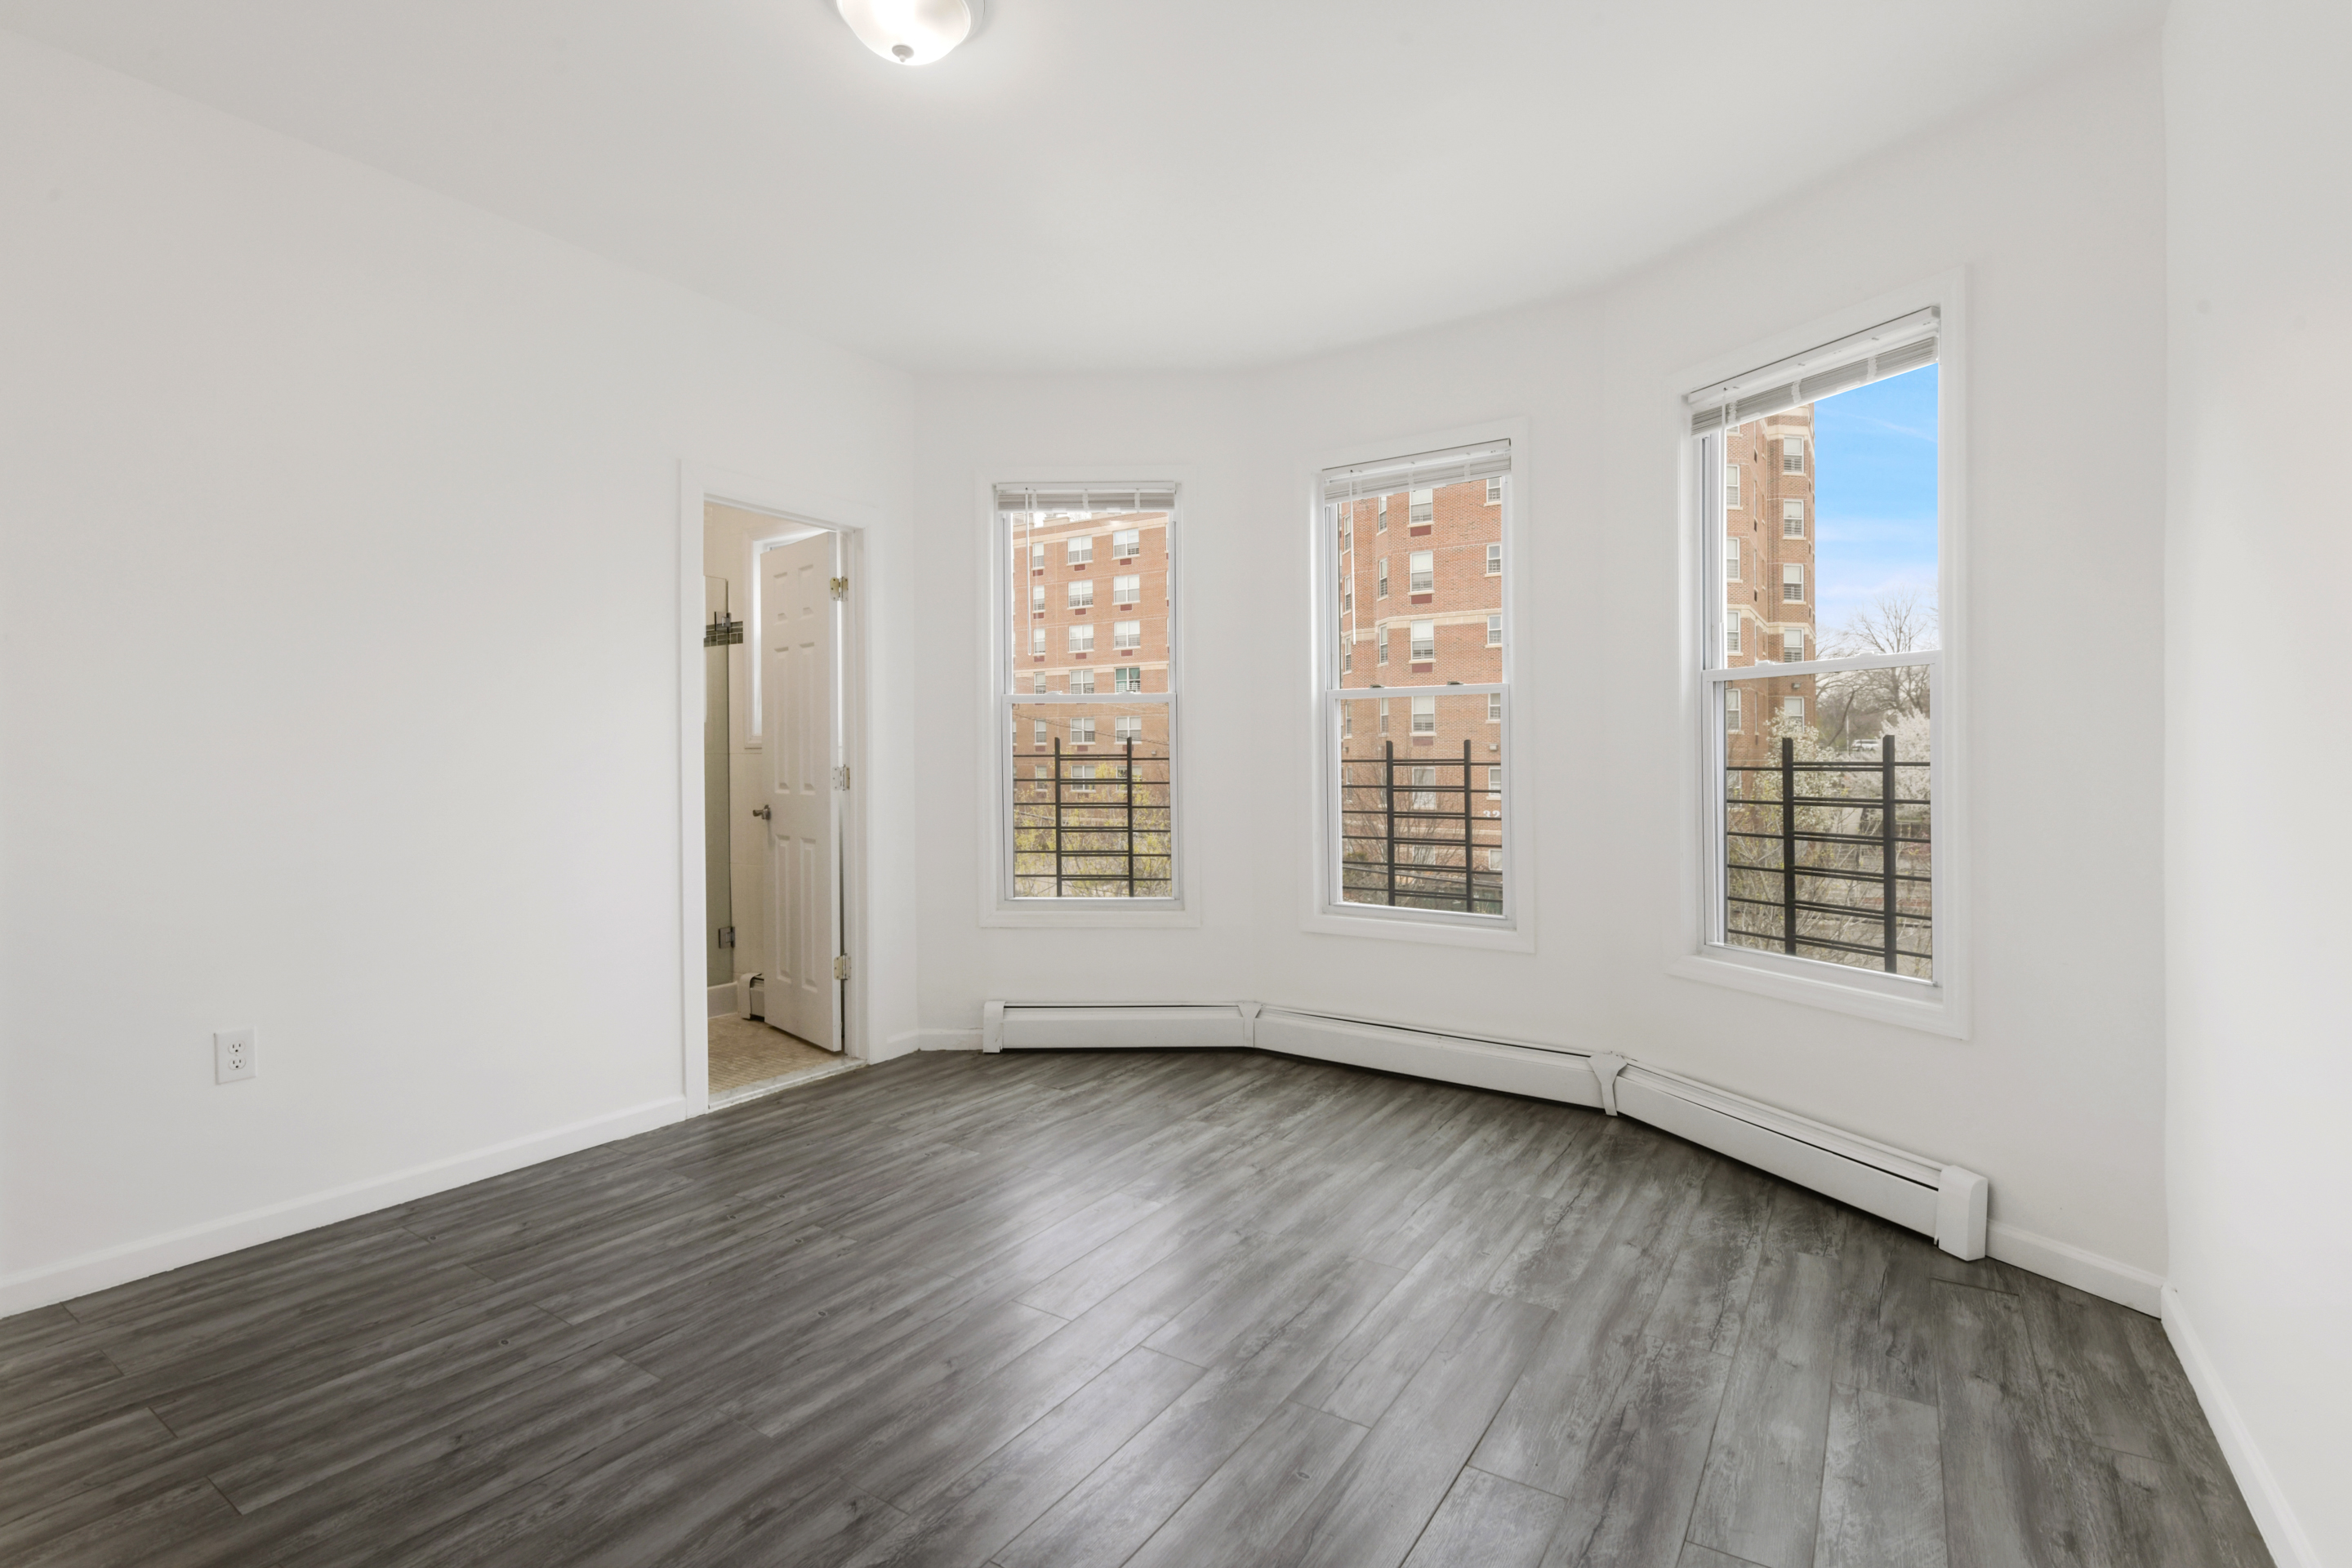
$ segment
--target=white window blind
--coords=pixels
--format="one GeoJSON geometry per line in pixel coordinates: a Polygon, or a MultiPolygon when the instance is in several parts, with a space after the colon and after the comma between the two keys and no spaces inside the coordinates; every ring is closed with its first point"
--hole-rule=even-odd
{"type": "Polygon", "coordinates": [[[1744,576],[1741,551],[1741,542],[1737,537],[1727,537],[1726,546],[1726,576],[1727,580],[1741,580],[1744,576]]]}
{"type": "Polygon", "coordinates": [[[1693,391],[1685,398],[1693,434],[1748,422],[1866,384],[1914,370],[1937,359],[1941,311],[1932,307],[1803,353],[1693,391]]]}
{"type": "MultiPolygon", "coordinates": [[[[1327,470],[1323,472],[1324,499],[1338,500],[1366,494],[1381,496],[1381,526],[1385,526],[1386,495],[1398,491],[1424,492],[1438,486],[1508,475],[1511,464],[1511,443],[1505,440],[1327,470]]],[[[1417,493],[1411,498],[1416,504],[1426,500],[1428,496],[1417,493]]]]}
{"type": "Polygon", "coordinates": [[[1786,500],[1783,504],[1784,538],[1803,538],[1805,531],[1805,521],[1803,501],[1796,500],[1786,500]]]}

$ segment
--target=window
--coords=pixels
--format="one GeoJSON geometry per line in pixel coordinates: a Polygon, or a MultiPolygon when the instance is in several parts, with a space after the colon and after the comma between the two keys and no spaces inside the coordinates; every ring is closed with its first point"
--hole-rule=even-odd
{"type": "Polygon", "coordinates": [[[1385,531],[1388,527],[1388,497],[1383,495],[1378,500],[1376,531],[1385,531]]]}
{"type": "Polygon", "coordinates": [[[1045,584],[1039,584],[1032,585],[1031,595],[1031,606],[1033,614],[1041,615],[1045,613],[1046,606],[1046,589],[1045,584]]]}
{"type": "Polygon", "coordinates": [[[1067,628],[1067,651],[1073,655],[1091,654],[1094,645],[1094,627],[1090,626],[1075,626],[1067,628]]]}
{"type": "Polygon", "coordinates": [[[1067,770],[1069,782],[1066,794],[1070,796],[1086,796],[1093,795],[1093,786],[1090,781],[1096,776],[1096,766],[1091,763],[1073,763],[1067,770]]]}
{"type": "Polygon", "coordinates": [[[1050,745],[1051,738],[1047,721],[1038,720],[1033,722],[1033,744],[1034,748],[1042,750],[1050,745]]]}
{"type": "Polygon", "coordinates": [[[1115,606],[1120,608],[1132,608],[1140,601],[1140,574],[1126,574],[1114,577],[1113,602],[1115,606]]]}
{"type": "Polygon", "coordinates": [[[1113,647],[1115,651],[1131,651],[1139,649],[1141,642],[1141,622],[1138,620],[1122,620],[1115,623],[1114,627],[1113,647]]]}
{"type": "Polygon", "coordinates": [[[1135,666],[1120,666],[1114,668],[1114,691],[1121,693],[1139,692],[1142,690],[1141,668],[1135,666]]]}
{"type": "Polygon", "coordinates": [[[1094,540],[1091,536],[1072,538],[1066,544],[1066,563],[1073,566],[1091,563],[1094,540]]]}
{"type": "Polygon", "coordinates": [[[1032,658],[1042,658],[1045,657],[1047,649],[1047,630],[1043,627],[1037,627],[1032,631],[1032,658]]]}
{"type": "Polygon", "coordinates": [[[1935,786],[1948,758],[1938,755],[1933,701],[1941,669],[1937,595],[1946,553],[1939,484],[1940,312],[1931,308],[1708,387],[1687,399],[1699,544],[1719,554],[1696,579],[1701,604],[1726,617],[1723,647],[1698,674],[1700,698],[1721,714],[1700,822],[1706,879],[1693,974],[1726,962],[1748,972],[1739,984],[1878,1017],[1956,1018],[1946,983],[1950,954],[1935,927],[1940,888],[1952,855],[1935,786]],[[1780,579],[1779,611],[1752,604],[1741,540],[1729,532],[1739,497],[1737,454],[1770,461],[1777,444],[1781,473],[1808,476],[1795,496],[1768,492],[1755,505],[1778,511],[1793,562],[1759,549],[1761,576],[1780,579]],[[1759,616],[1764,639],[1748,652],[1769,663],[1742,663],[1741,615],[1759,616]],[[1855,661],[1870,655],[1870,668],[1790,675],[1787,666],[1855,661]],[[1897,748],[1891,788],[1875,747],[1891,733],[1897,748]],[[1794,764],[1798,805],[1784,803],[1783,766],[1794,764]]]}
{"type": "Polygon", "coordinates": [[[1115,738],[1119,743],[1139,742],[1142,738],[1142,719],[1139,716],[1118,716],[1114,722],[1115,738]]]}
{"type": "Polygon", "coordinates": [[[1045,544],[1040,541],[1031,546],[1030,560],[1033,572],[1043,572],[1045,568],[1045,544]]]}
{"type": "Polygon", "coordinates": [[[1124,560],[1132,559],[1139,553],[1140,531],[1134,529],[1114,531],[1112,535],[1114,557],[1124,560]]]}
{"type": "Polygon", "coordinates": [[[1093,604],[1094,582],[1091,578],[1071,581],[1067,585],[1068,608],[1075,610],[1089,609],[1093,604]]]}
{"type": "Polygon", "coordinates": [[[1070,720],[1070,741],[1073,745],[1091,745],[1095,740],[1096,720],[1090,717],[1080,717],[1070,720]]]}
{"type": "MultiPolygon", "coordinates": [[[[1320,865],[1322,914],[1372,921],[1457,922],[1508,931],[1515,917],[1502,852],[1509,828],[1494,783],[1511,758],[1503,622],[1509,599],[1503,571],[1517,490],[1507,482],[1513,453],[1507,439],[1327,470],[1314,534],[1324,536],[1322,505],[1374,510],[1381,525],[1393,506],[1414,534],[1430,534],[1443,514],[1453,572],[1463,575],[1446,590],[1466,600],[1436,609],[1439,546],[1418,537],[1397,562],[1413,612],[1366,626],[1351,619],[1348,576],[1336,552],[1317,568],[1324,601],[1317,623],[1333,628],[1317,663],[1328,704],[1320,865]],[[1371,638],[1370,658],[1353,658],[1355,638],[1371,638]],[[1411,800],[1416,816],[1398,816],[1390,808],[1411,800]]],[[[1365,586],[1385,610],[1391,588],[1389,554],[1375,553],[1365,586]]]]}
{"type": "Polygon", "coordinates": [[[1096,672],[1091,669],[1074,669],[1068,675],[1068,692],[1073,695],[1093,695],[1096,689],[1096,672]]]}
{"type": "Polygon", "coordinates": [[[1033,676],[1032,690],[1035,692],[1049,692],[1052,689],[1050,677],[1043,672],[1033,676]]]}

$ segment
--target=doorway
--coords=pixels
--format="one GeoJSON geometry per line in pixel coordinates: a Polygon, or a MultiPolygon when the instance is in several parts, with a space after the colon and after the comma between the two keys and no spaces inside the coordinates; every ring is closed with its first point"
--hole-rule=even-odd
{"type": "Polygon", "coordinates": [[[701,868],[699,952],[706,987],[700,1030],[688,1031],[688,1098],[712,1109],[851,1068],[864,1058],[853,1001],[853,934],[859,908],[852,841],[855,665],[851,590],[856,532],[710,493],[701,497],[701,650],[698,661],[701,868]]]}

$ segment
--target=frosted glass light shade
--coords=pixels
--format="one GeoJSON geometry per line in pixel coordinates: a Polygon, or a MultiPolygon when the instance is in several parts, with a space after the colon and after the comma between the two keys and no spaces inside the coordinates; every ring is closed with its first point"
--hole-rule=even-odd
{"type": "Polygon", "coordinates": [[[978,25],[980,0],[835,0],[841,16],[861,40],[876,53],[897,63],[918,66],[930,63],[945,56],[967,38],[978,25]]]}

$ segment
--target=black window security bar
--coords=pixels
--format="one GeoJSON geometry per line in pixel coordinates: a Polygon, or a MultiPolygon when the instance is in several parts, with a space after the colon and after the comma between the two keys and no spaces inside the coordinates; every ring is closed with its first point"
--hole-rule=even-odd
{"type": "Polygon", "coordinates": [[[1474,770],[1497,766],[1500,758],[1474,762],[1471,742],[1465,740],[1458,759],[1412,748],[1400,759],[1394,742],[1383,742],[1380,757],[1341,757],[1341,900],[1347,902],[1500,916],[1503,911],[1501,791],[1479,784],[1474,770]],[[1416,771],[1428,775],[1415,783],[1416,771]]]}
{"type": "Polygon", "coordinates": [[[1793,739],[1782,737],[1777,763],[1727,766],[1725,932],[1727,944],[1795,954],[1922,978],[1932,977],[1931,771],[1929,763],[1897,759],[1895,736],[1883,736],[1875,755],[1799,761],[1793,739]]]}
{"type": "Polygon", "coordinates": [[[1170,756],[1139,751],[1133,740],[1117,742],[1098,753],[1070,753],[1057,736],[1050,756],[1039,752],[1016,757],[1013,782],[1013,880],[1016,898],[1173,898],[1170,756]]]}

